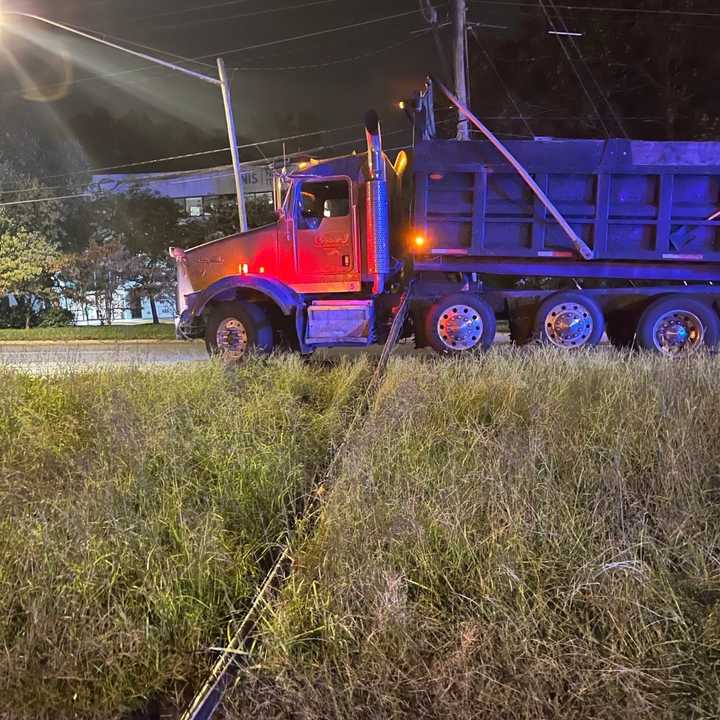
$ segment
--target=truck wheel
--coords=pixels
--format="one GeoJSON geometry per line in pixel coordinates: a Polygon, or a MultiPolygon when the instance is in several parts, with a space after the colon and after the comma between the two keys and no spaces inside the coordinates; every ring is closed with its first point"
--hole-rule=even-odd
{"type": "Polygon", "coordinates": [[[716,348],[720,342],[720,319],[713,309],[700,300],[678,294],[664,297],[650,304],[641,316],[638,329],[638,344],[644,349],[672,356],[692,352],[702,347],[716,348]]]}
{"type": "Polygon", "coordinates": [[[212,308],[207,322],[205,339],[208,352],[211,356],[217,356],[228,362],[237,363],[242,361],[252,349],[269,354],[273,348],[273,328],[265,312],[258,306],[252,303],[235,301],[219,303],[212,308]]]}
{"type": "Polygon", "coordinates": [[[458,354],[469,351],[486,350],[492,345],[496,332],[496,321],[494,312],[487,302],[466,292],[445,297],[431,307],[426,316],[425,332],[427,341],[435,351],[441,354],[458,354]]]}
{"type": "Polygon", "coordinates": [[[557,292],[549,297],[540,305],[536,319],[536,333],[542,342],[564,349],[575,349],[585,347],[593,347],[599,344],[605,331],[605,322],[602,310],[590,296],[578,291],[557,292]]]}

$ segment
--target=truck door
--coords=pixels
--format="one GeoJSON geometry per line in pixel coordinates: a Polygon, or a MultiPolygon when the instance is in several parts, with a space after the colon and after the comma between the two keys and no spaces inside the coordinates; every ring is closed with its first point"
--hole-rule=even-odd
{"type": "Polygon", "coordinates": [[[314,178],[297,183],[295,197],[297,282],[292,285],[301,292],[352,292],[360,289],[360,270],[357,251],[356,208],[350,178],[314,178]]]}

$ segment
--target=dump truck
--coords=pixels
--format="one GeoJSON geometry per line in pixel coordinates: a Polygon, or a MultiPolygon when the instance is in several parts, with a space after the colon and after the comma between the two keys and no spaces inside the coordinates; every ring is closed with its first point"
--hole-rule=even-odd
{"type": "Polygon", "coordinates": [[[306,354],[326,347],[365,347],[385,341],[401,304],[409,308],[400,335],[445,355],[487,350],[495,340],[498,320],[509,322],[511,340],[519,344],[537,341],[568,351],[595,346],[607,337],[617,347],[633,346],[673,356],[720,344],[720,143],[552,139],[519,140],[502,143],[496,138],[466,141],[426,139],[391,159],[384,153],[378,116],[371,112],[366,119],[367,152],[305,164],[289,175],[278,197],[276,223],[185,250],[171,248],[178,270],[178,334],[184,338],[204,338],[209,352],[239,362],[251,351],[267,353],[281,346],[306,354]]]}

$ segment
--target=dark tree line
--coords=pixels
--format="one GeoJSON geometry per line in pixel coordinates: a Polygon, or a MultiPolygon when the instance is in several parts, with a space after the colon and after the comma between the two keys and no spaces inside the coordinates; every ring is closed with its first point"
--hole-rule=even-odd
{"type": "MultiPolygon", "coordinates": [[[[103,323],[110,323],[117,310],[123,309],[126,288],[149,302],[154,322],[158,321],[157,303],[175,299],[175,269],[167,250],[172,245],[188,247],[237,230],[236,207],[231,203],[220,206],[214,214],[200,220],[190,219],[174,200],[149,194],[139,189],[122,194],[91,194],[87,155],[78,143],[48,136],[33,114],[20,109],[7,117],[0,149],[0,325],[21,326],[67,319],[57,308],[60,296],[76,303],[88,318],[91,314],[103,323]],[[66,197],[90,193],[87,197],[66,197]],[[62,200],[47,200],[61,195],[62,200]]],[[[249,221],[253,226],[270,220],[273,214],[266,201],[248,202],[249,221]]]]}
{"type": "Polygon", "coordinates": [[[571,4],[600,9],[594,11],[565,9],[569,3],[547,1],[502,7],[480,1],[469,3],[470,31],[469,35],[470,75],[473,108],[481,117],[508,118],[491,122],[493,128],[510,136],[621,137],[667,140],[716,139],[720,134],[720,100],[714,83],[720,64],[720,19],[679,15],[672,11],[718,12],[718,3],[695,0],[636,0],[632,3],[609,0],[571,4]],[[629,7],[661,11],[657,14],[625,12],[629,7]],[[553,31],[582,33],[579,37],[564,37],[548,34],[553,31]]]}

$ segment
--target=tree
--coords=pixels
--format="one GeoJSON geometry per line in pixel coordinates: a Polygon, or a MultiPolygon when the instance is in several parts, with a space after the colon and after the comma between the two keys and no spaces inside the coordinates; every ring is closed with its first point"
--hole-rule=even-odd
{"type": "MultiPolygon", "coordinates": [[[[563,5],[546,2],[531,9],[483,6],[471,6],[472,20],[512,27],[512,33],[485,32],[480,25],[472,30],[469,48],[471,56],[471,83],[479,116],[505,116],[509,119],[490,122],[500,133],[578,137],[622,136],[624,132],[636,139],[705,139],[717,136],[720,103],[706,73],[720,61],[720,46],[711,42],[713,27],[667,13],[667,24],[651,13],[619,13],[595,11],[587,3],[572,10],[563,5]],[[582,32],[581,37],[549,35],[548,30],[582,32]]],[[[676,10],[696,10],[696,0],[675,0],[676,10]]],[[[660,0],[644,0],[643,9],[664,11],[660,0]]]]}
{"type": "Polygon", "coordinates": [[[140,294],[149,300],[154,324],[159,322],[157,306],[158,301],[170,301],[174,298],[175,284],[175,270],[168,251],[170,246],[177,243],[179,222],[182,214],[180,207],[171,199],[162,197],[138,190],[132,190],[127,194],[106,196],[99,201],[104,208],[105,221],[101,229],[115,242],[121,243],[136,260],[133,269],[134,273],[130,280],[140,294]]]}
{"type": "Polygon", "coordinates": [[[0,131],[0,192],[3,202],[0,208],[0,298],[7,313],[17,316],[21,311],[26,327],[30,325],[38,310],[56,300],[55,274],[60,265],[61,250],[68,240],[67,214],[73,203],[47,199],[57,195],[80,193],[86,182],[82,172],[85,160],[76,140],[68,136],[57,138],[62,133],[51,120],[52,115],[38,110],[37,106],[30,106],[15,102],[3,106],[3,125],[0,131]],[[48,175],[46,183],[42,178],[48,175]]]}
{"type": "MultiPolygon", "coordinates": [[[[226,201],[218,204],[206,218],[187,221],[179,228],[178,240],[177,244],[185,248],[193,247],[199,244],[231,235],[239,231],[237,205],[235,201],[226,201]]],[[[248,219],[248,225],[250,229],[273,223],[276,219],[275,212],[271,200],[263,195],[246,197],[246,208],[248,219]]]]}
{"type": "Polygon", "coordinates": [[[44,202],[47,192],[38,181],[20,172],[10,162],[2,162],[0,166],[1,187],[7,187],[17,203],[0,207],[0,296],[9,295],[17,302],[24,315],[25,326],[29,327],[38,303],[48,304],[52,294],[53,276],[58,267],[60,258],[59,242],[63,236],[62,225],[64,214],[62,205],[56,201],[44,202]]]}
{"type": "Polygon", "coordinates": [[[86,321],[90,319],[88,310],[93,309],[96,317],[102,325],[111,325],[116,311],[124,309],[124,287],[139,273],[141,261],[132,255],[121,242],[114,240],[103,243],[93,240],[84,250],[64,256],[60,272],[63,296],[81,305],[86,321]]]}
{"type": "Polygon", "coordinates": [[[41,233],[30,232],[22,228],[11,229],[7,226],[0,236],[0,295],[11,294],[20,300],[25,313],[25,327],[30,327],[34,309],[34,304],[37,299],[48,301],[52,292],[53,274],[59,269],[60,253],[56,246],[48,241],[41,233]]]}

